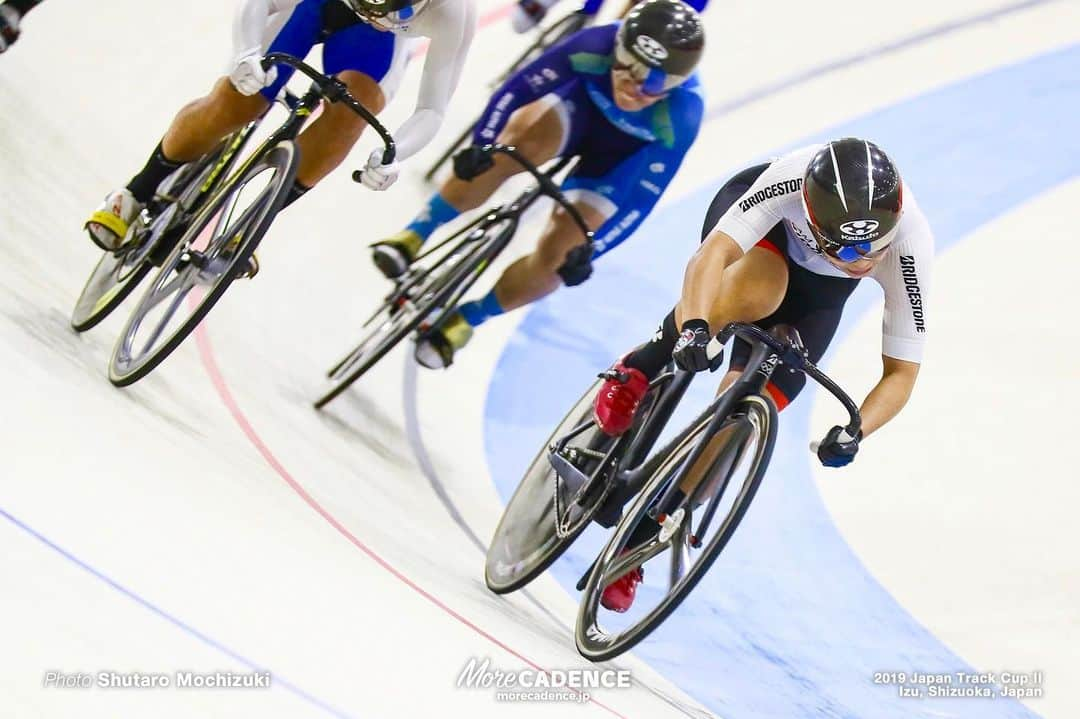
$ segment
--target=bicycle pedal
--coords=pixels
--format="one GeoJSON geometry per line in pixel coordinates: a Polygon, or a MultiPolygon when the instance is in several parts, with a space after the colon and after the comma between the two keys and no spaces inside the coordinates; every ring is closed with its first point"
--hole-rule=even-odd
{"type": "Polygon", "coordinates": [[[627,383],[630,378],[630,374],[623,372],[619,372],[613,369],[610,369],[598,374],[596,377],[607,380],[615,380],[623,384],[627,383]]]}

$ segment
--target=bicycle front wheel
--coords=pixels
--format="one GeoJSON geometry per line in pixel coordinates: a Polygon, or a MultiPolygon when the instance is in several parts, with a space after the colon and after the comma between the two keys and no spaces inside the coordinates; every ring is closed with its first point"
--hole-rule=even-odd
{"type": "Polygon", "coordinates": [[[194,219],[162,265],[121,331],[109,364],[109,379],[115,386],[127,386],[147,375],[181,344],[216,303],[243,268],[284,203],[295,176],[298,155],[294,143],[286,141],[276,145],[229,180],[194,219]]]}
{"type": "Polygon", "coordinates": [[[79,295],[71,317],[71,327],[82,333],[97,325],[127,298],[153,267],[153,257],[166,254],[171,248],[166,245],[181,234],[183,224],[198,208],[225,176],[251,131],[251,127],[246,127],[229,136],[212,151],[198,160],[183,165],[161,183],[150,206],[134,223],[127,239],[119,250],[103,253],[79,295]]]}
{"type": "Polygon", "coordinates": [[[594,662],[605,661],[628,651],[662,623],[691,592],[723,550],[748,509],[767,468],[775,441],[777,412],[771,401],[757,395],[748,395],[736,404],[728,419],[712,437],[704,436],[712,416],[699,417],[695,429],[671,451],[658,467],[619,524],[594,566],[582,595],[575,628],[575,642],[580,654],[594,662]],[[691,495],[654,519],[659,501],[698,443],[715,439],[725,444],[706,461],[699,460],[703,477],[691,495]],[[634,605],[626,615],[604,614],[613,621],[610,626],[600,621],[600,599],[604,588],[637,566],[649,566],[648,580],[657,572],[664,581],[639,585],[634,605]],[[640,545],[627,548],[630,537],[640,523],[662,521],[652,539],[640,545]]]}

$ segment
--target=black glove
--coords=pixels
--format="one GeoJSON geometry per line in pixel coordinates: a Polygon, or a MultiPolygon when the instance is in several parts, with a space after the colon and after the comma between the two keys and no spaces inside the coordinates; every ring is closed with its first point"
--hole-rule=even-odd
{"type": "Polygon", "coordinates": [[[817,454],[822,464],[828,467],[842,467],[851,463],[858,451],[860,441],[862,437],[861,429],[855,437],[851,437],[842,426],[834,426],[825,436],[818,446],[817,454]]]}
{"type": "Polygon", "coordinates": [[[567,287],[583,284],[591,275],[593,270],[592,263],[592,257],[594,250],[593,243],[590,241],[575,247],[568,252],[563,265],[556,271],[567,287]]]}
{"type": "Polygon", "coordinates": [[[494,162],[489,151],[475,145],[467,147],[453,156],[453,167],[455,176],[464,181],[470,181],[479,175],[485,172],[493,166],[494,162]]]}
{"type": "Polygon", "coordinates": [[[708,369],[712,371],[716,369],[722,364],[723,356],[722,350],[716,357],[710,359],[707,355],[706,348],[712,338],[708,323],[701,319],[691,319],[683,323],[681,333],[675,345],[672,356],[677,366],[684,370],[696,372],[708,369]]]}

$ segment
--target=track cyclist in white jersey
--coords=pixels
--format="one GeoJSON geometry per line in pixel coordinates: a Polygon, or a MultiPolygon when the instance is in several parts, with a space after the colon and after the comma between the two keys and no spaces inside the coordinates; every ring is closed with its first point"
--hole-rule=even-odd
{"type": "MultiPolygon", "coordinates": [[[[475,0],[244,0],[238,9],[233,28],[233,56],[228,74],[217,81],[209,94],[183,107],[143,168],[125,187],[111,193],[85,225],[93,241],[104,250],[114,250],[122,243],[130,223],[152,197],[158,185],[179,166],[209,153],[222,138],[262,115],[287,82],[293,70],[262,69],[260,61],[265,54],[280,51],[303,59],[318,42],[323,44],[323,71],[340,79],[363,105],[378,114],[393,95],[408,61],[410,38],[430,37],[416,109],[394,134],[398,153],[394,163],[382,165],[382,144],[371,152],[361,178],[364,185],[374,190],[388,190],[399,174],[398,162],[415,154],[432,140],[444,119],[446,108],[457,85],[476,26],[475,0]]],[[[342,162],[367,125],[345,106],[330,105],[299,135],[300,165],[286,204],[294,202],[342,162]]]]}
{"type": "MultiPolygon", "coordinates": [[[[732,321],[752,322],[766,330],[780,323],[797,329],[812,361],[818,363],[835,334],[846,300],[862,278],[873,278],[884,290],[881,378],[861,404],[862,430],[853,438],[837,425],[827,432],[816,450],[824,466],[843,467],[853,460],[863,440],[898,414],[909,399],[919,371],[928,324],[927,299],[934,256],[934,240],[929,224],[890,158],[871,141],[847,138],[794,151],[772,162],[740,171],[719,190],[705,218],[702,245],[687,266],[680,302],[663,321],[655,337],[614,365],[618,376],[605,382],[595,400],[595,416],[601,429],[612,436],[626,432],[651,379],[672,359],[683,369],[698,371],[717,366],[705,350],[714,333],[732,321]]],[[[627,611],[643,575],[638,567],[606,587],[601,601],[610,611],[627,611]]],[[[780,370],[765,389],[781,411],[799,392],[807,381],[801,372],[780,370]]],[[[750,345],[737,339],[721,389],[734,381],[748,362],[750,345]]],[[[626,546],[641,544],[659,528],[652,522],[642,522],[626,546]]],[[[694,487],[683,486],[683,496],[694,487]]]]}

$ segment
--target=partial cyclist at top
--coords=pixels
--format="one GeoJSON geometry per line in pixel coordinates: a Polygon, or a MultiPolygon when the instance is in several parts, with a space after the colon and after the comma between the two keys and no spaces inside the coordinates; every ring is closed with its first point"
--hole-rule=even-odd
{"type": "MultiPolygon", "coordinates": [[[[263,115],[291,77],[292,70],[262,69],[261,60],[267,53],[286,53],[303,59],[316,44],[322,44],[323,71],[340,79],[356,99],[377,114],[393,98],[409,60],[411,38],[430,37],[415,111],[394,133],[397,146],[396,160],[382,165],[382,146],[372,150],[362,173],[362,184],[374,190],[387,190],[399,176],[399,162],[416,154],[433,139],[444,120],[477,25],[474,0],[243,0],[233,23],[233,54],[228,74],[215,83],[209,94],[182,107],[142,170],[124,187],[109,194],[85,225],[92,240],[104,250],[114,250],[122,243],[131,222],[152,198],[157,186],[177,168],[210,152],[224,137],[263,115]]],[[[345,106],[329,105],[299,136],[300,165],[286,204],[296,201],[343,161],[367,124],[345,106]]]]}
{"type": "MultiPolygon", "coordinates": [[[[511,23],[514,30],[518,33],[524,33],[539,25],[545,18],[549,10],[560,2],[560,0],[518,0],[511,12],[511,23]]],[[[587,0],[576,12],[588,20],[594,20],[600,12],[604,4],[604,0],[587,0]]],[[[623,18],[628,14],[635,4],[634,0],[620,0],[623,5],[617,17],[623,18]]],[[[699,12],[703,11],[708,4],[708,0],[686,0],[687,4],[699,12]]]]}
{"type": "Polygon", "coordinates": [[[553,46],[513,76],[495,93],[473,131],[472,144],[454,157],[455,177],[446,182],[404,230],[374,245],[374,262],[388,278],[402,277],[426,240],[442,225],[479,206],[521,168],[504,156],[492,157],[483,147],[495,142],[514,146],[536,166],[556,157],[578,156],[578,163],[561,187],[595,235],[595,244],[584,244],[580,229],[562,208],[555,209],[534,251],[511,264],[484,298],[462,304],[448,320],[421,337],[416,346],[416,361],[430,368],[446,367],[471,338],[474,328],[490,318],[531,303],[565,286],[581,285],[591,274],[593,260],[627,240],[650,213],[676,173],[698,133],[705,105],[695,70],[705,50],[704,30],[697,12],[679,0],[646,0],[635,7],[623,22],[584,29],[553,46]]]}

